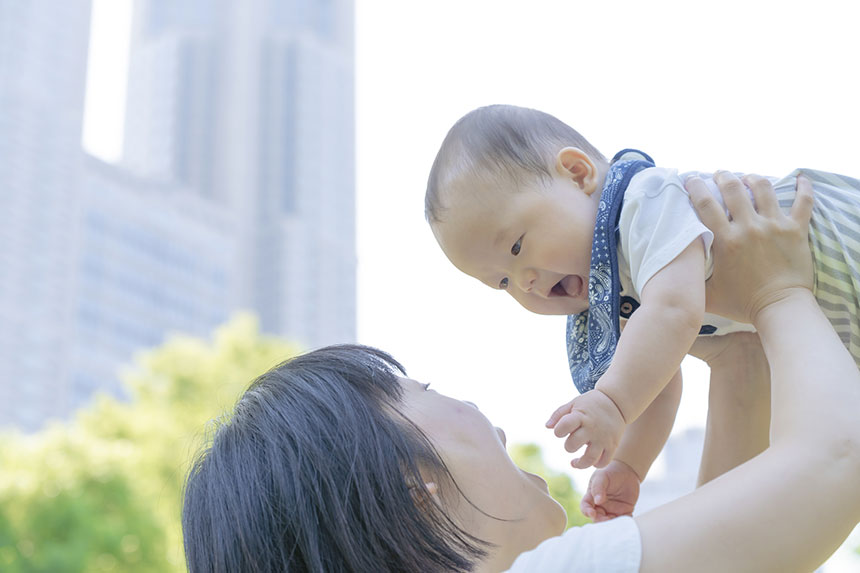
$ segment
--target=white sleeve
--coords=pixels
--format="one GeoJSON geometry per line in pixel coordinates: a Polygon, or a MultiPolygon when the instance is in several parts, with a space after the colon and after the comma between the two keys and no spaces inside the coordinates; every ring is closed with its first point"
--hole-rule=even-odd
{"type": "Polygon", "coordinates": [[[523,553],[515,561],[507,573],[635,573],[639,570],[641,559],[641,540],[637,524],[632,517],[624,516],[605,522],[570,528],[563,535],[546,540],[533,550],[523,553]]]}
{"type": "Polygon", "coordinates": [[[649,279],[679,255],[688,246],[700,236],[704,242],[706,257],[706,276],[709,276],[711,264],[710,249],[714,234],[699,220],[676,169],[650,168],[636,174],[631,181],[625,196],[619,223],[619,231],[622,252],[630,267],[630,276],[636,293],[641,296],[642,290],[649,279]]]}

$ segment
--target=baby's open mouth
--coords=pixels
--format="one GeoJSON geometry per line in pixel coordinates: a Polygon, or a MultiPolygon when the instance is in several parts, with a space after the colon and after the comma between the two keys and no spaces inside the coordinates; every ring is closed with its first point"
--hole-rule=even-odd
{"type": "Polygon", "coordinates": [[[563,296],[576,297],[581,293],[583,282],[582,278],[577,275],[568,275],[556,283],[552,288],[550,292],[550,296],[563,296]]]}

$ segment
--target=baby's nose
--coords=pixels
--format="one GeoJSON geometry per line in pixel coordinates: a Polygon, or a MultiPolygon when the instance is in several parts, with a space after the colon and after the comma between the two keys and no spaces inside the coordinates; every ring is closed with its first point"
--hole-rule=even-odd
{"type": "Polygon", "coordinates": [[[537,279],[537,274],[534,270],[526,269],[519,273],[517,281],[517,285],[523,292],[530,293],[534,287],[537,279]]]}

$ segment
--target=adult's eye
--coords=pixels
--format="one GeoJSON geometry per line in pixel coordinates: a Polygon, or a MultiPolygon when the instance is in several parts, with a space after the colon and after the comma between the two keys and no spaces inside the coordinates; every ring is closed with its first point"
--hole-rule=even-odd
{"type": "Polygon", "coordinates": [[[509,282],[507,276],[500,281],[499,286],[500,289],[505,290],[507,287],[509,282]]]}
{"type": "Polygon", "coordinates": [[[523,237],[520,237],[511,248],[511,254],[515,256],[516,256],[520,253],[522,240],[523,237]]]}

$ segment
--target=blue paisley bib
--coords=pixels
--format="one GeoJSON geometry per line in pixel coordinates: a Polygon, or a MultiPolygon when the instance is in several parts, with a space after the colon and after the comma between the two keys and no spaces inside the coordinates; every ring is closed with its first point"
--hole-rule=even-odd
{"type": "Polygon", "coordinates": [[[625,190],[633,176],[643,169],[655,166],[651,157],[637,150],[624,149],[613,157],[604,185],[597,213],[593,239],[588,290],[589,308],[581,313],[568,316],[566,334],[569,365],[574,384],[581,394],[593,389],[597,381],[606,371],[613,357],[620,334],[619,318],[620,290],[617,256],[617,237],[618,223],[625,190]]]}

